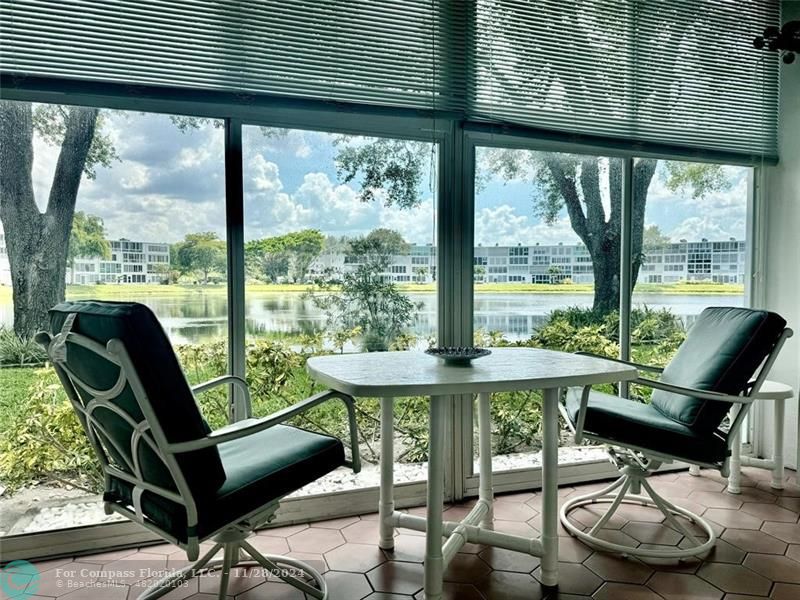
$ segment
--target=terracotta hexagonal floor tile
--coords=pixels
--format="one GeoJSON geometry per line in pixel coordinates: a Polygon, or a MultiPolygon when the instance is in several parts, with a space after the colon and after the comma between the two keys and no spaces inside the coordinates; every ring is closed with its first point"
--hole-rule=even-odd
{"type": "Polygon", "coordinates": [[[539,600],[543,598],[540,584],[531,575],[501,571],[493,571],[484,578],[475,582],[475,586],[487,600],[539,600]]]}
{"type": "Polygon", "coordinates": [[[311,523],[310,527],[314,528],[337,529],[341,529],[360,520],[358,516],[351,516],[311,523]]]}
{"type": "Polygon", "coordinates": [[[688,574],[676,573],[658,572],[647,582],[647,586],[667,600],[721,600],[723,592],[697,576],[688,574]]]}
{"type": "Polygon", "coordinates": [[[727,484],[707,476],[695,477],[687,474],[681,475],[676,481],[677,484],[685,486],[690,490],[721,492],[726,488],[727,484]]]}
{"type": "MultiPolygon", "coordinates": [[[[493,524],[493,528],[495,531],[508,533],[528,537],[538,537],[539,531],[529,524],[524,522],[495,519],[493,524]]],[[[533,519],[539,518],[538,516],[533,519]]]]}
{"type": "Polygon", "coordinates": [[[714,508],[710,508],[704,513],[703,517],[724,527],[731,527],[741,529],[752,529],[756,530],[761,528],[763,520],[737,510],[714,508]]]}
{"type": "Polygon", "coordinates": [[[129,589],[126,585],[112,585],[105,587],[94,587],[74,590],[58,597],[69,600],[126,600],[129,589]]]}
{"type": "Polygon", "coordinates": [[[527,574],[532,572],[540,563],[540,559],[530,555],[505,549],[493,547],[488,547],[477,555],[492,568],[496,570],[505,571],[510,571],[527,574]]]}
{"type": "Polygon", "coordinates": [[[325,559],[331,570],[340,571],[359,572],[364,573],[383,563],[387,560],[385,555],[376,544],[368,544],[346,543],[326,553],[325,554],[325,559]]]}
{"type": "Polygon", "coordinates": [[[787,547],[786,543],[761,531],[733,529],[726,529],[720,538],[747,552],[755,552],[769,554],[785,554],[787,547]]]}
{"type": "Polygon", "coordinates": [[[697,575],[728,593],[739,593],[753,595],[766,595],[770,590],[772,582],[755,572],[749,570],[743,566],[718,563],[706,563],[697,571],[697,575]]]}
{"type": "MultiPolygon", "coordinates": [[[[647,558],[641,560],[657,571],[661,571],[673,573],[694,574],[703,563],[700,559],[694,558],[677,559],[673,558],[668,559],[658,558],[647,558]]],[[[674,550],[674,546],[663,546],[652,544],[641,544],[639,547],[643,549],[651,549],[663,551],[669,551],[674,550]]]]}
{"type": "Polygon", "coordinates": [[[384,550],[383,552],[388,560],[395,560],[407,562],[423,562],[424,558],[426,542],[424,537],[400,534],[394,538],[395,546],[393,550],[384,550]]]}
{"type": "Polygon", "coordinates": [[[559,547],[558,551],[559,561],[564,562],[574,562],[579,563],[583,561],[592,554],[593,550],[581,541],[573,537],[567,537],[565,538],[559,538],[559,547]]]}
{"type": "Polygon", "coordinates": [[[345,527],[340,530],[342,535],[346,541],[358,543],[368,543],[377,544],[379,537],[379,523],[375,521],[360,520],[345,527]]]}
{"type": "Polygon", "coordinates": [[[800,525],[796,524],[789,524],[776,522],[766,521],[761,528],[762,531],[787,543],[800,543],[800,525]]]}
{"type": "Polygon", "coordinates": [[[657,523],[651,523],[631,522],[622,527],[622,532],[643,543],[673,546],[678,544],[681,540],[683,536],[678,532],[664,525],[657,523]]]}
{"type": "Polygon", "coordinates": [[[456,583],[471,583],[484,577],[491,570],[487,563],[482,560],[478,555],[457,553],[453,558],[444,573],[444,580],[456,583]]]}
{"type": "Polygon", "coordinates": [[[259,534],[264,535],[269,535],[279,537],[288,537],[308,528],[309,528],[309,525],[305,523],[297,524],[272,528],[266,528],[259,531],[259,534]]]}
{"type": "MultiPolygon", "coordinates": [[[[558,589],[559,593],[582,595],[591,595],[604,583],[599,577],[585,566],[581,564],[558,562],[558,574],[559,582],[558,589]]],[[[541,566],[534,571],[533,575],[538,581],[540,576],[541,566]]]]}
{"type": "Polygon", "coordinates": [[[605,583],[600,589],[596,591],[593,597],[594,600],[662,600],[662,597],[650,589],[644,586],[621,583],[605,583]]]}
{"type": "Polygon", "coordinates": [[[788,546],[785,555],[790,558],[800,563],[800,544],[793,544],[788,546]]]}
{"type": "Polygon", "coordinates": [[[629,547],[636,547],[640,545],[638,541],[622,531],[609,529],[602,529],[595,534],[597,538],[613,543],[629,547]]]}
{"type": "Polygon", "coordinates": [[[797,562],[785,556],[780,556],[764,554],[749,553],[742,564],[759,574],[776,582],[800,584],[800,567],[797,562]]]}
{"type": "Polygon", "coordinates": [[[776,504],[782,507],[792,511],[797,514],[800,513],[800,498],[790,497],[781,497],[776,499],[776,504]]]}
{"type": "Polygon", "coordinates": [[[269,581],[251,589],[244,593],[236,596],[236,600],[304,600],[305,596],[301,591],[283,582],[269,581]]]}
{"type": "MultiPolygon", "coordinates": [[[[580,507],[570,512],[570,517],[573,522],[577,522],[586,527],[593,527],[597,522],[605,513],[608,508],[608,504],[599,504],[597,505],[589,505],[580,507]]],[[[628,520],[616,513],[604,525],[604,529],[622,529],[628,520]]]]}
{"type": "Polygon", "coordinates": [[[621,517],[630,521],[642,522],[659,523],[664,522],[664,515],[656,508],[634,504],[623,504],[618,508],[618,513],[621,517]]]}
{"type": "Polygon", "coordinates": [[[797,600],[800,596],[800,586],[791,584],[776,583],[769,597],[773,600],[797,600]]]}
{"type": "Polygon", "coordinates": [[[329,569],[327,564],[322,554],[302,552],[288,552],[285,556],[289,558],[293,558],[301,561],[322,574],[326,573],[329,569]]]}
{"type": "Polygon", "coordinates": [[[380,565],[366,574],[369,581],[375,591],[411,595],[422,589],[424,576],[422,564],[390,561],[380,565]]]}
{"type": "MultiPolygon", "coordinates": [[[[254,567],[252,568],[238,568],[232,569],[228,586],[227,595],[232,596],[236,596],[243,593],[265,582],[266,578],[263,576],[264,570],[260,567],[254,567]]],[[[220,586],[221,578],[219,571],[212,574],[198,578],[199,592],[213,594],[217,594],[220,586]]]]}
{"type": "Polygon", "coordinates": [[[709,508],[723,508],[736,509],[742,506],[742,501],[733,495],[721,492],[703,491],[694,490],[689,494],[688,499],[709,508]]]}
{"type": "MultiPolygon", "coordinates": [[[[746,553],[739,548],[721,539],[717,538],[716,542],[710,552],[703,557],[703,561],[708,562],[715,562],[735,564],[740,564],[744,558],[746,553]]],[[[678,546],[680,548],[688,548],[691,542],[685,537],[678,546]]],[[[704,536],[702,539],[705,540],[704,536]]]]}
{"type": "Polygon", "coordinates": [[[299,552],[325,553],[345,543],[345,540],[342,535],[338,530],[334,530],[315,528],[308,528],[289,537],[287,540],[291,550],[299,552]]]}
{"type": "Polygon", "coordinates": [[[252,546],[262,553],[269,554],[283,555],[290,551],[289,545],[286,538],[264,535],[256,535],[247,540],[252,546]]]}
{"type": "MultiPolygon", "coordinates": [[[[442,600],[485,600],[485,598],[474,585],[444,582],[442,600]]],[[[414,600],[424,600],[424,592],[420,591],[414,596],[414,600]]],[[[372,595],[364,600],[373,600],[372,595]]],[[[403,599],[408,599],[408,596],[402,596],[403,599]]]]}
{"type": "Polygon", "coordinates": [[[746,513],[762,519],[776,522],[797,523],[798,515],[794,512],[775,504],[767,503],[751,503],[747,502],[742,505],[741,510],[746,513]]]}
{"type": "Polygon", "coordinates": [[[515,521],[527,521],[537,516],[538,512],[531,507],[523,503],[497,502],[493,507],[495,519],[515,521]]]}
{"type": "Polygon", "coordinates": [[[605,581],[635,584],[644,584],[654,572],[653,568],[637,560],[623,558],[619,556],[596,552],[583,563],[587,567],[605,581]]]}
{"type": "Polygon", "coordinates": [[[772,488],[770,481],[759,481],[757,485],[758,489],[771,493],[778,497],[800,497],[800,487],[793,484],[787,484],[784,488],[780,490],[772,488]]]}
{"type": "MultiPolygon", "coordinates": [[[[760,489],[756,487],[742,487],[740,493],[736,494],[731,494],[743,502],[770,503],[776,503],[776,496],[768,491],[760,489]]],[[[730,492],[726,490],[725,494],[730,494],[730,492]]]]}
{"type": "Polygon", "coordinates": [[[329,590],[330,600],[359,600],[370,594],[373,590],[369,582],[364,574],[349,573],[333,571],[330,571],[324,576],[329,590]]]}

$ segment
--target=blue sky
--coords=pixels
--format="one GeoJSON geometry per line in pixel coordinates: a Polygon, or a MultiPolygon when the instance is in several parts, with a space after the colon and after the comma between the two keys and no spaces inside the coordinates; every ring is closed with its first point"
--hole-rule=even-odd
{"type": "MultiPolygon", "coordinates": [[[[167,116],[114,112],[107,117],[103,129],[110,136],[121,159],[109,168],[98,167],[98,179],[82,181],[77,209],[103,217],[109,237],[174,242],[193,231],[214,231],[224,238],[223,130],[210,123],[181,134],[167,116]]],[[[294,130],[275,136],[264,136],[258,127],[247,127],[244,133],[245,214],[246,238],[252,239],[313,226],[332,235],[359,235],[381,226],[399,230],[411,243],[433,242],[435,193],[426,174],[420,190],[421,205],[409,212],[378,203],[364,204],[358,200],[356,184],[345,185],[337,179],[332,134],[294,130]]],[[[662,231],[674,239],[723,239],[744,237],[746,205],[746,169],[730,167],[731,189],[695,201],[687,194],[673,194],[666,189],[658,173],[648,192],[647,224],[658,224],[662,231]]],[[[542,223],[533,212],[534,185],[528,180],[503,181],[497,178],[489,180],[476,199],[476,242],[485,245],[527,243],[571,243],[577,241],[564,212],[553,226],[542,223]]],[[[40,204],[46,200],[58,151],[37,138],[34,147],[34,189],[40,204]]]]}

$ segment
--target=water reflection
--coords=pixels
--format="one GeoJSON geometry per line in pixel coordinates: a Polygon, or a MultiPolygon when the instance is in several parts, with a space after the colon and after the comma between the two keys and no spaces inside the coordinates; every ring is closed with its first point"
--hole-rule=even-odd
{"type": "MultiPolygon", "coordinates": [[[[173,343],[195,343],[227,337],[227,296],[222,290],[162,295],[148,294],[125,299],[141,301],[155,312],[173,343]]],[[[552,310],[568,306],[590,307],[592,302],[591,294],[566,294],[476,293],[474,301],[474,327],[505,332],[510,339],[528,338],[543,324],[552,310]]],[[[247,292],[245,305],[246,334],[256,337],[272,333],[309,335],[324,330],[326,316],[302,293],[247,292]]],[[[688,323],[707,306],[743,306],[744,298],[740,295],[713,296],[705,295],[674,295],[634,294],[634,306],[646,305],[653,309],[668,308],[688,323]]],[[[417,335],[427,337],[436,334],[436,294],[421,294],[409,294],[410,299],[421,307],[416,312],[412,330],[417,335]]],[[[0,303],[0,324],[11,325],[13,317],[11,299],[0,303]]]]}

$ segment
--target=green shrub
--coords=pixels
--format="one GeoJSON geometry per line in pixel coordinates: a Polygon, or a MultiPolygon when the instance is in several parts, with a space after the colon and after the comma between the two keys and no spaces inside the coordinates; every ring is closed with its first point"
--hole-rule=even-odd
{"type": "Polygon", "coordinates": [[[0,327],[0,365],[42,365],[46,359],[46,354],[43,348],[31,338],[27,339],[20,338],[12,329],[4,327],[0,327]]]}
{"type": "Polygon", "coordinates": [[[48,368],[37,370],[33,384],[21,398],[16,412],[9,416],[7,428],[0,432],[0,480],[11,488],[40,481],[64,481],[76,486],[94,490],[100,489],[103,481],[99,466],[86,436],[53,370],[48,368]]]}
{"type": "MultiPolygon", "coordinates": [[[[90,489],[100,489],[102,479],[90,445],[52,369],[35,370],[30,389],[19,391],[15,402],[5,402],[4,428],[0,433],[0,480],[10,488],[43,480],[65,481],[90,489]]],[[[247,380],[251,391],[253,414],[257,417],[265,416],[323,390],[308,374],[304,365],[310,356],[323,353],[321,336],[313,335],[291,340],[260,339],[248,342],[246,350],[247,380]],[[290,340],[302,348],[298,352],[288,345],[290,340]]],[[[618,318],[599,317],[587,309],[569,308],[553,312],[548,322],[529,339],[511,342],[498,332],[475,331],[475,344],[485,346],[529,346],[574,352],[583,351],[613,357],[618,355],[618,318]]],[[[540,449],[541,401],[539,392],[496,393],[491,409],[494,454],[503,454],[540,449]]],[[[633,360],[648,364],[664,365],[684,338],[683,326],[668,310],[635,309],[632,316],[633,360]]],[[[396,400],[394,422],[396,446],[395,459],[402,462],[427,461],[429,400],[423,396],[396,400]]],[[[227,342],[220,341],[202,344],[177,346],[176,350],[189,382],[194,385],[224,374],[228,371],[227,342]]],[[[300,427],[336,436],[350,444],[346,411],[342,403],[331,401],[293,419],[291,423],[300,427]]],[[[380,447],[380,403],[378,398],[359,398],[356,407],[360,449],[365,462],[378,462],[380,447]]],[[[199,395],[198,400],[203,415],[214,429],[227,424],[228,400],[226,385],[199,395]]],[[[419,341],[409,334],[395,338],[393,349],[408,349],[419,341]]],[[[335,343],[338,353],[353,338],[342,335],[335,343]]],[[[636,389],[637,395],[647,399],[649,391],[636,389]]]]}

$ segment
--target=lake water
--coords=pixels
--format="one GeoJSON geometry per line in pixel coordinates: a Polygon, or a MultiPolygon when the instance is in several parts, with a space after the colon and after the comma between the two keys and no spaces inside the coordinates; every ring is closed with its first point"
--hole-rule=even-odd
{"type": "MultiPolygon", "coordinates": [[[[552,310],[569,306],[591,307],[592,294],[477,293],[474,301],[475,327],[505,332],[510,339],[530,337],[545,320],[552,310]]],[[[227,299],[224,293],[197,291],[184,294],[144,295],[119,298],[141,301],[151,307],[159,318],[173,343],[194,343],[225,337],[227,332],[227,299]]],[[[246,322],[247,334],[255,336],[271,332],[294,333],[311,333],[325,328],[325,316],[301,293],[248,292],[246,296],[246,322]]],[[[682,295],[634,294],[634,304],[658,308],[668,308],[688,321],[708,306],[743,306],[743,295],[682,295]]],[[[417,335],[428,336],[434,334],[436,327],[436,294],[408,294],[412,300],[420,305],[412,329],[417,335]]],[[[11,325],[13,314],[10,300],[0,303],[0,325],[11,325]]]]}

